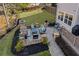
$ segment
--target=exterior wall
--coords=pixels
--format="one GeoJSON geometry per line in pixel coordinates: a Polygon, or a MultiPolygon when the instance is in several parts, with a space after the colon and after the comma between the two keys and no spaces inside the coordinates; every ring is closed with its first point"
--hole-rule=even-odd
{"type": "MultiPolygon", "coordinates": [[[[76,25],[77,18],[78,14],[77,16],[78,9],[78,6],[79,4],[75,3],[71,4],[73,3],[59,3],[61,4],[57,4],[57,11],[56,22],[61,24],[59,25],[65,27],[70,33],[72,31],[72,27],[75,25],[76,25]],[[73,17],[73,18],[71,26],[68,25],[63,22],[65,21],[58,20],[58,13],[60,12],[64,12],[64,14],[66,14],[66,13],[74,16],[73,17]]],[[[66,15],[64,15],[64,16],[65,16],[66,15]]],[[[64,20],[64,19],[63,18],[63,20],[64,20]]]]}
{"type": "MultiPolygon", "coordinates": [[[[77,14],[76,18],[77,16],[77,21],[75,21],[75,25],[79,25],[79,7],[77,13],[77,14]]],[[[79,5],[78,4],[78,6],[79,6],[79,5]]]]}

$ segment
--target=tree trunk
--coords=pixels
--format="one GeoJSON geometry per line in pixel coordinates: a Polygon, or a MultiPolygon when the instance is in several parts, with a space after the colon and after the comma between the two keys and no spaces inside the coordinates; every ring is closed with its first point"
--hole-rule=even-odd
{"type": "Polygon", "coordinates": [[[5,15],[5,18],[7,23],[8,29],[10,26],[8,16],[7,16],[4,3],[1,5],[3,6],[3,10],[5,15]]]}

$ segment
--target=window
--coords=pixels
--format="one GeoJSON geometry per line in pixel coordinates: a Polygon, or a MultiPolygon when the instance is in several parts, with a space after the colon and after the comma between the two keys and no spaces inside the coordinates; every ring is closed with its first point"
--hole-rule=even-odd
{"type": "Polygon", "coordinates": [[[71,15],[69,15],[68,25],[70,25],[71,27],[73,16],[71,15]]]}
{"type": "Polygon", "coordinates": [[[63,12],[59,12],[58,15],[58,20],[61,20],[62,21],[68,25],[71,26],[73,18],[73,15],[65,14],[65,17],[63,12]],[[65,21],[63,21],[63,20],[64,20],[65,21]]]}
{"type": "Polygon", "coordinates": [[[69,17],[70,22],[71,21],[72,21],[73,16],[71,14],[69,17]]]}
{"type": "Polygon", "coordinates": [[[72,26],[71,25],[72,21],[69,20],[68,23],[68,25],[72,26]]]}
{"type": "Polygon", "coordinates": [[[63,12],[59,12],[58,19],[62,21],[63,21],[64,12],[63,14],[63,12]]]}
{"type": "Polygon", "coordinates": [[[68,18],[68,14],[67,15],[66,13],[65,18],[68,18]]]}
{"type": "Polygon", "coordinates": [[[59,14],[58,19],[60,19],[61,18],[59,14]]]}
{"type": "Polygon", "coordinates": [[[64,23],[68,24],[67,23],[67,19],[64,19],[64,23]]]}
{"type": "Polygon", "coordinates": [[[65,14],[65,16],[64,23],[69,24],[67,25],[71,26],[73,17],[72,15],[65,14]]]}
{"type": "Polygon", "coordinates": [[[65,16],[64,23],[66,23],[67,25],[68,15],[67,13],[65,16]]]}
{"type": "Polygon", "coordinates": [[[61,15],[61,19],[59,20],[63,21],[63,15],[61,15]]]}

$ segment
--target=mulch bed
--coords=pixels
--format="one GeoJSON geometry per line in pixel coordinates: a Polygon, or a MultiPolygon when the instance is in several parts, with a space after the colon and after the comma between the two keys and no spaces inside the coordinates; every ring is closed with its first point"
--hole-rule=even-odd
{"type": "Polygon", "coordinates": [[[34,45],[27,46],[20,52],[15,55],[22,56],[26,56],[38,53],[38,52],[42,52],[43,51],[48,50],[48,46],[47,45],[43,45],[39,43],[38,44],[34,44],[34,45]]]}
{"type": "Polygon", "coordinates": [[[19,37],[19,32],[20,32],[18,28],[15,32],[14,37],[12,42],[11,51],[13,54],[16,54],[15,45],[16,47],[17,42],[19,39],[18,35],[19,37]]]}

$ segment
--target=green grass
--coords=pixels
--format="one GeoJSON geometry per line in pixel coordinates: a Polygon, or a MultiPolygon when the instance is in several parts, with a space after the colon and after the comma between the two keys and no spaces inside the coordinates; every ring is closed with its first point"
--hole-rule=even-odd
{"type": "Polygon", "coordinates": [[[34,54],[37,56],[51,56],[49,51],[47,50],[45,51],[44,51],[34,54]]]}
{"type": "Polygon", "coordinates": [[[0,40],[0,56],[9,56],[13,55],[11,52],[11,50],[12,40],[15,32],[17,28],[14,29],[10,32],[4,37],[0,40]]]}
{"type": "Polygon", "coordinates": [[[26,24],[30,24],[29,25],[34,23],[35,24],[36,23],[43,24],[45,20],[52,21],[56,20],[55,19],[55,15],[53,14],[51,14],[46,11],[42,11],[41,9],[37,9],[37,10],[29,12],[25,13],[27,12],[24,13],[24,12],[19,15],[19,16],[21,19],[26,21],[26,24]],[[28,15],[28,16],[27,17],[27,15],[28,15]],[[26,16],[26,17],[25,18],[25,16],[26,16]]]}
{"type": "Polygon", "coordinates": [[[40,9],[36,9],[38,10],[35,10],[27,12],[23,12],[19,14],[19,17],[22,18],[34,15],[40,13],[44,12],[40,9]]]}

